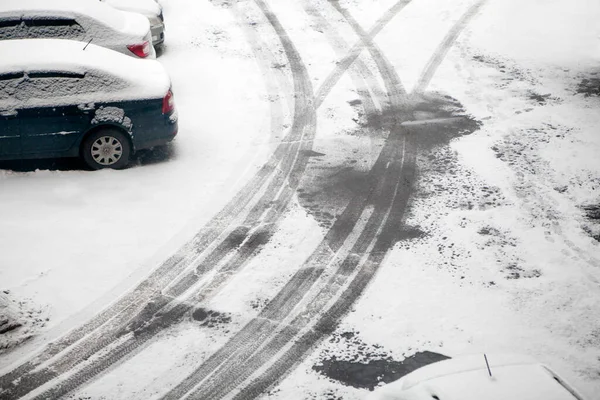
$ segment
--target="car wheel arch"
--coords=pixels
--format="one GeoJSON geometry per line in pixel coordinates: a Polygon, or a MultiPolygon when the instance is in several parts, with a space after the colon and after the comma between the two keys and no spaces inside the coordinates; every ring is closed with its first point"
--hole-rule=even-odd
{"type": "Polygon", "coordinates": [[[125,127],[119,124],[108,122],[104,122],[104,123],[96,125],[87,130],[80,138],[78,144],[79,152],[81,155],[83,143],[85,142],[86,138],[95,133],[101,130],[106,129],[115,129],[119,131],[125,135],[129,142],[131,148],[131,152],[134,153],[135,151],[135,147],[133,141],[133,136],[131,132],[125,127]]]}

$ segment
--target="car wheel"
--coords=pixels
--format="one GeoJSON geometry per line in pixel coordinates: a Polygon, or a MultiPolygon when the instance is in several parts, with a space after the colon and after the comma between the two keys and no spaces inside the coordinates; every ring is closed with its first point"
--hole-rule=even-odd
{"type": "Polygon", "coordinates": [[[118,169],[126,167],[129,161],[131,149],[128,137],[119,130],[109,128],[105,128],[97,131],[86,137],[82,144],[82,156],[85,162],[91,169],[95,170],[107,168],[118,169]]]}

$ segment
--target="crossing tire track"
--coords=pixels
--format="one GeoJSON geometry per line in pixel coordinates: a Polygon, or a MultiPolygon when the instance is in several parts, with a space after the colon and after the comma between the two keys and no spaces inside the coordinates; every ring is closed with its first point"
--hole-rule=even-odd
{"type": "MultiPolygon", "coordinates": [[[[360,97],[362,106],[366,115],[371,116],[381,113],[380,105],[375,103],[373,98],[379,99],[383,99],[385,94],[369,68],[360,56],[348,67],[348,72],[360,97]]],[[[346,42],[335,28],[309,1],[303,0],[302,3],[306,14],[310,16],[317,29],[325,35],[330,45],[335,51],[337,56],[341,58],[349,54],[351,49],[346,42]]]]}
{"type": "Polygon", "coordinates": [[[360,55],[364,48],[403,8],[409,4],[412,0],[399,0],[387,11],[378,19],[368,32],[367,38],[370,39],[365,42],[364,38],[359,39],[357,43],[353,46],[348,54],[341,60],[337,63],[336,67],[327,77],[315,95],[315,106],[319,107],[331,90],[348,69],[356,60],[360,55]]]}

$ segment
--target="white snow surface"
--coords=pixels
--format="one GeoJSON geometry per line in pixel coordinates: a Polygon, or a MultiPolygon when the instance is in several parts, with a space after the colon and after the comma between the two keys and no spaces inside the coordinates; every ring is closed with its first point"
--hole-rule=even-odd
{"type": "MultiPolygon", "coordinates": [[[[600,203],[600,135],[600,98],[579,93],[580,82],[600,75],[600,3],[593,0],[491,0],[487,1],[449,50],[426,90],[448,94],[462,103],[466,112],[483,123],[479,131],[423,153],[417,159],[418,179],[405,224],[423,231],[422,236],[397,242],[361,298],[343,320],[335,333],[356,332],[368,346],[378,345],[398,361],[419,351],[435,351],[451,357],[475,353],[527,353],[557,372],[591,400],[600,390],[600,244],[592,237],[600,228],[584,216],[583,206],[600,203]]],[[[265,161],[279,138],[271,124],[289,128],[294,103],[290,76],[282,65],[265,65],[243,29],[251,16],[210,3],[191,0],[164,0],[165,19],[178,22],[169,25],[165,54],[159,59],[171,74],[179,118],[179,133],[166,160],[119,171],[98,172],[39,170],[28,172],[0,171],[0,288],[49,319],[44,325],[27,325],[23,334],[36,337],[0,358],[0,370],[4,370],[106,307],[194,235],[236,192],[265,161]],[[288,94],[272,98],[275,88],[288,94]]],[[[145,399],[160,397],[227,341],[255,313],[249,302],[271,298],[319,242],[324,232],[300,204],[295,201],[276,235],[284,245],[272,243],[216,296],[210,305],[235,317],[229,332],[205,332],[190,324],[177,326],[139,354],[76,393],[84,398],[145,399]]],[[[475,1],[412,0],[374,39],[396,70],[408,92],[417,87],[422,71],[447,33],[475,1]]],[[[368,171],[382,146],[380,138],[351,136],[357,111],[348,104],[358,96],[352,80],[345,74],[318,111],[316,150],[341,159],[356,148],[358,164],[368,171]]],[[[364,399],[369,391],[343,385],[311,369],[325,358],[362,361],[349,344],[323,341],[265,397],[271,399],[364,399]]],[[[296,0],[269,2],[302,57],[316,89],[343,55],[332,50],[296,0]]],[[[390,0],[341,1],[366,31],[394,2],[390,0]]],[[[342,18],[324,1],[314,1],[317,11],[342,18]]],[[[349,28],[342,28],[343,38],[351,46],[358,38],[349,28]]],[[[281,56],[276,39],[261,49],[281,56]]]]}

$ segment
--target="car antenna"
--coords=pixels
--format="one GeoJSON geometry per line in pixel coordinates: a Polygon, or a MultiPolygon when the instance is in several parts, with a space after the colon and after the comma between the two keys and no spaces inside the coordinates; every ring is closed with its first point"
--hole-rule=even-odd
{"type": "Polygon", "coordinates": [[[85,50],[91,42],[93,40],[93,36],[87,43],[83,49],[84,52],[85,50]]]}
{"type": "Polygon", "coordinates": [[[484,352],[484,357],[488,371],[490,377],[492,377],[492,375],[490,367],[486,354],[484,352]]]}

